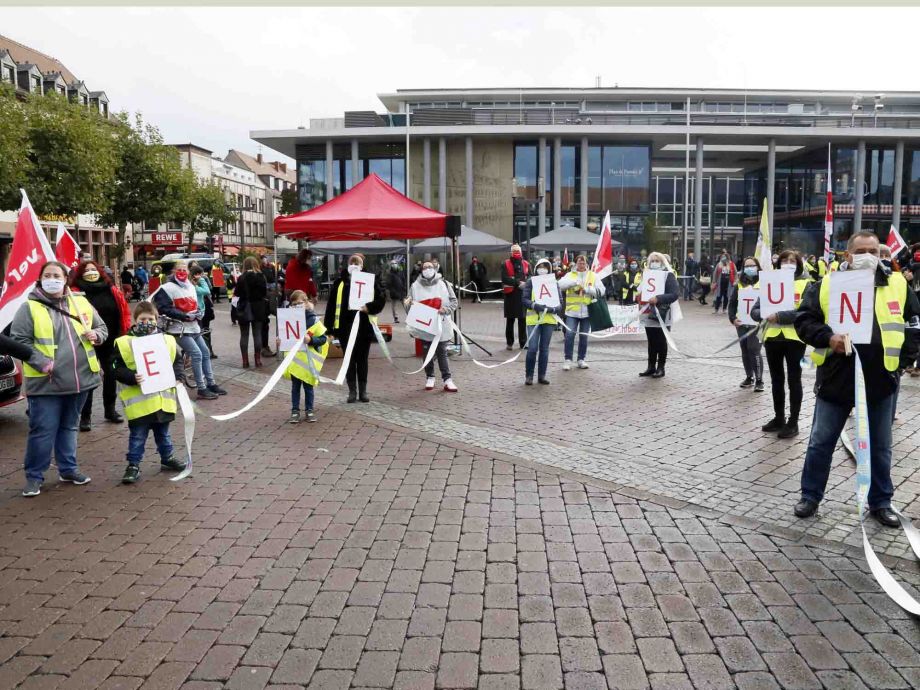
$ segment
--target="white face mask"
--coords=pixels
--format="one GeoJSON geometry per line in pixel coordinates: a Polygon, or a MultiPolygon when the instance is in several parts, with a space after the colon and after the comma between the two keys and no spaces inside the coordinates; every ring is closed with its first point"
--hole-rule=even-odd
{"type": "Polygon", "coordinates": [[[866,253],[853,255],[849,265],[852,270],[869,270],[874,271],[877,269],[879,262],[879,258],[878,256],[866,253]]]}
{"type": "Polygon", "coordinates": [[[289,307],[296,309],[305,309],[306,307],[305,303],[292,303],[289,307]]]}
{"type": "Polygon", "coordinates": [[[63,279],[53,278],[44,278],[41,282],[42,289],[47,293],[52,294],[57,294],[62,292],[65,286],[65,282],[63,279]]]}
{"type": "Polygon", "coordinates": [[[781,267],[782,270],[789,270],[793,271],[797,270],[797,264],[793,263],[794,264],[782,264],[781,267]]]}
{"type": "Polygon", "coordinates": [[[349,274],[352,274],[358,271],[362,271],[362,266],[358,264],[349,264],[348,269],[347,269],[349,274]]]}
{"type": "Polygon", "coordinates": [[[434,277],[436,273],[434,269],[432,268],[427,268],[422,270],[422,276],[427,279],[430,279],[434,277]]]}
{"type": "Polygon", "coordinates": [[[548,274],[549,270],[544,267],[540,267],[536,269],[536,273],[539,275],[544,275],[548,274]]]}
{"type": "Polygon", "coordinates": [[[655,261],[649,263],[649,268],[653,270],[657,270],[661,268],[662,265],[661,262],[655,261]]]}

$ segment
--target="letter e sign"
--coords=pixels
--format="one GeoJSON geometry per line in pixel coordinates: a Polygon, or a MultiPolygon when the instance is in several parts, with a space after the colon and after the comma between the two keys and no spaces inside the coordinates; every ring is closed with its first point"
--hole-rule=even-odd
{"type": "Polygon", "coordinates": [[[137,372],[144,376],[144,380],[141,384],[141,391],[146,395],[163,391],[175,386],[176,382],[165,334],[158,333],[152,335],[133,338],[131,342],[137,372]]]}

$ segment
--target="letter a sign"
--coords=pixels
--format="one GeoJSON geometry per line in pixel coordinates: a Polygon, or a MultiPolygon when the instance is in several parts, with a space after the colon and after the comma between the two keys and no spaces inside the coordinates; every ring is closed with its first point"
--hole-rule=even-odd
{"type": "Polygon", "coordinates": [[[791,311],[795,309],[795,285],[794,272],[787,270],[760,271],[759,277],[760,283],[760,297],[761,301],[760,308],[761,316],[765,318],[782,311],[791,311]]]}
{"type": "Polygon", "coordinates": [[[871,342],[874,315],[874,272],[866,269],[832,273],[824,279],[830,279],[828,323],[836,334],[850,334],[853,344],[867,344],[871,342]]]}
{"type": "Polygon", "coordinates": [[[374,300],[374,290],[375,274],[357,271],[351,274],[348,309],[353,310],[358,310],[365,305],[374,300]]]}
{"type": "Polygon", "coordinates": [[[561,305],[558,287],[555,277],[551,274],[546,275],[537,275],[532,277],[533,295],[533,301],[548,307],[558,307],[561,305]]]}

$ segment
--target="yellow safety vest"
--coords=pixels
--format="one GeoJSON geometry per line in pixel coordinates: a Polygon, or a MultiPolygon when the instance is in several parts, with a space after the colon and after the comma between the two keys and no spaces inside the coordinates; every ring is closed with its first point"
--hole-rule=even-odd
{"type": "MultiPolygon", "coordinates": [[[[781,333],[787,341],[789,340],[801,342],[797,334],[793,325],[789,325],[770,324],[765,328],[764,337],[765,341],[777,338],[781,333]]],[[[794,300],[795,308],[799,307],[803,295],[810,281],[808,278],[794,280],[794,300]]]]}
{"type": "MultiPolygon", "coordinates": [[[[320,382],[310,369],[310,361],[317,375],[320,373],[329,349],[329,341],[327,337],[326,342],[318,349],[305,343],[304,348],[298,351],[291,363],[283,374],[284,378],[290,380],[292,376],[312,386],[317,386],[320,382]]],[[[326,329],[322,322],[318,320],[305,332],[312,337],[318,337],[327,333],[326,329]]],[[[336,316],[338,317],[338,310],[336,316]]]]}
{"type": "MultiPolygon", "coordinates": [[[[30,299],[28,302],[33,322],[33,340],[35,349],[50,359],[54,360],[56,346],[54,336],[53,324],[48,307],[39,301],[30,299]]],[[[78,339],[82,344],[87,356],[89,367],[92,372],[98,372],[100,367],[94,347],[91,343],[82,337],[89,329],[84,326],[84,322],[91,324],[93,317],[93,308],[83,295],[73,295],[68,298],[69,313],[78,319],[67,319],[72,325],[78,339]]],[[[23,362],[23,374],[27,377],[37,378],[48,375],[23,362]]]]}
{"type": "MultiPolygon", "coordinates": [[[[177,396],[175,387],[159,392],[148,394],[143,393],[140,385],[124,386],[118,394],[125,408],[125,414],[129,421],[161,411],[174,414],[177,412],[177,396]]],[[[133,371],[137,371],[132,347],[133,335],[125,335],[116,339],[115,344],[119,351],[120,356],[127,367],[133,371]]],[[[164,334],[170,359],[174,361],[176,356],[176,341],[172,335],[164,334]]]]}
{"type": "MultiPolygon", "coordinates": [[[[528,309],[526,316],[526,325],[553,324],[555,323],[554,315],[545,311],[538,313],[533,309],[528,309]]],[[[531,299],[532,303],[536,301],[535,289],[532,288],[531,299]]]]}
{"type": "Polygon", "coordinates": [[[340,317],[342,306],[342,301],[344,286],[344,282],[340,282],[337,292],[336,300],[336,304],[334,318],[334,330],[338,330],[340,322],[340,317]]]}
{"type": "Polygon", "coordinates": [[[641,271],[637,270],[630,285],[627,271],[626,276],[627,280],[625,286],[621,290],[621,298],[625,300],[627,297],[630,290],[634,288],[637,289],[641,286],[642,275],[641,271]]]}
{"type": "MultiPolygon", "coordinates": [[[[899,365],[901,349],[905,338],[905,323],[903,318],[907,297],[907,280],[893,281],[889,278],[889,285],[875,287],[875,316],[879,326],[882,343],[884,367],[889,371],[896,371],[899,365]]],[[[820,286],[819,303],[826,322],[829,311],[830,289],[830,280],[823,280],[820,286]]],[[[818,367],[824,363],[831,348],[816,348],[810,356],[818,367]]]]}
{"type": "MultiPolygon", "coordinates": [[[[581,306],[586,306],[595,300],[586,293],[579,294],[576,287],[566,289],[566,304],[565,309],[566,313],[579,311],[581,306]]],[[[593,271],[588,270],[586,273],[585,286],[594,286],[596,275],[593,271]]],[[[577,279],[577,272],[572,271],[567,276],[577,279]]]]}

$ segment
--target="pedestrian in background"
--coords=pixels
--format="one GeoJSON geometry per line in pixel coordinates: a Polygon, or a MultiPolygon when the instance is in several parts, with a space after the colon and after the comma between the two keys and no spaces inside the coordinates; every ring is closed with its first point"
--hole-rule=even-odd
{"type": "Polygon", "coordinates": [[[744,325],[738,317],[739,297],[740,287],[749,287],[758,288],[760,267],[759,261],[751,256],[744,259],[742,271],[738,283],[739,289],[733,290],[729,303],[728,317],[730,322],[735,326],[737,337],[747,336],[739,343],[742,355],[742,361],[746,376],[739,386],[743,388],[749,388],[753,386],[756,393],[764,391],[763,372],[763,359],[761,351],[761,342],[756,334],[747,334],[756,330],[756,326],[744,325]]]}
{"type": "Polygon", "coordinates": [[[406,288],[403,280],[401,267],[395,262],[391,262],[386,278],[386,287],[389,298],[391,302],[391,310],[394,323],[399,323],[397,311],[397,305],[401,303],[406,297],[406,288]]]}
{"type": "Polygon", "coordinates": [[[730,297],[737,280],[737,274],[735,265],[727,254],[723,253],[712,274],[712,287],[714,291],[714,313],[718,313],[721,306],[722,314],[726,313],[730,297]]]}
{"type": "Polygon", "coordinates": [[[511,256],[502,263],[501,279],[504,296],[503,313],[506,320],[505,338],[508,350],[512,350],[513,346],[516,322],[519,347],[523,349],[526,341],[526,328],[522,295],[522,289],[530,274],[529,263],[523,258],[521,247],[516,244],[511,247],[511,256]]]}
{"type": "Polygon", "coordinates": [[[472,298],[473,302],[482,302],[480,293],[487,289],[487,268],[480,262],[476,256],[473,256],[469,268],[469,280],[473,284],[474,290],[472,298]]]}
{"type": "Polygon", "coordinates": [[[267,285],[264,272],[260,270],[258,260],[253,257],[247,257],[243,264],[243,272],[236,283],[234,294],[239,300],[237,304],[237,316],[240,327],[240,348],[243,368],[250,367],[249,350],[249,338],[251,331],[253,346],[253,360],[256,367],[262,367],[263,337],[263,325],[267,316],[267,285]]]}

